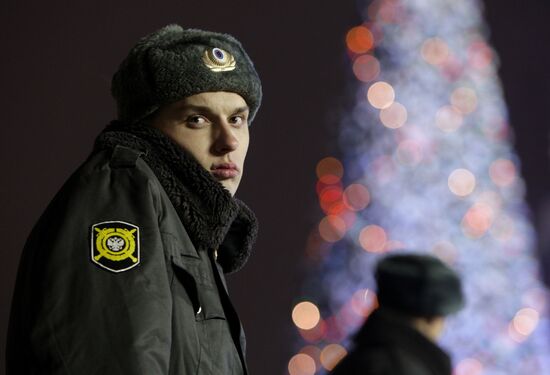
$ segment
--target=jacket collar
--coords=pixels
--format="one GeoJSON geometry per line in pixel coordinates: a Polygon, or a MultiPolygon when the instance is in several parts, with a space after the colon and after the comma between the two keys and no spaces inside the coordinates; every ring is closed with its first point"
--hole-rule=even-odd
{"type": "Polygon", "coordinates": [[[226,273],[235,272],[243,266],[248,258],[257,235],[257,220],[252,211],[241,201],[235,198],[198,163],[192,156],[183,150],[157,129],[144,125],[125,126],[117,121],[112,121],[96,140],[95,150],[112,149],[118,145],[134,148],[143,152],[142,157],[153,171],[163,187],[197,250],[218,249],[218,261],[226,273]]]}

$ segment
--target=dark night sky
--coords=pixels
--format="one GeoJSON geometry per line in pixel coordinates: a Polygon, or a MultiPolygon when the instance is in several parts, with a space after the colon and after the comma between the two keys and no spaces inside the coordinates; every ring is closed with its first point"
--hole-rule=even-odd
{"type": "MultiPolygon", "coordinates": [[[[2,58],[1,62],[3,117],[0,153],[5,172],[2,184],[1,209],[2,268],[0,272],[0,329],[1,375],[4,371],[5,334],[16,268],[22,246],[33,224],[62,183],[89,153],[95,136],[114,115],[114,104],[109,94],[111,76],[129,49],[139,37],[168,23],[227,32],[240,39],[257,66],[264,85],[264,102],[252,128],[246,174],[238,194],[258,215],[261,226],[255,255],[241,272],[229,278],[232,296],[247,331],[250,372],[270,375],[283,374],[292,349],[291,306],[299,294],[304,261],[302,257],[308,232],[319,218],[314,195],[315,166],[319,158],[336,153],[336,146],[332,141],[339,113],[345,107],[350,73],[343,41],[346,31],[360,22],[359,9],[354,1],[288,1],[263,2],[250,0],[226,1],[165,1],[25,2],[9,0],[0,4],[2,58]]],[[[492,30],[491,39],[500,55],[502,77],[516,136],[516,142],[535,218],[542,217],[541,208],[549,188],[547,104],[550,96],[549,54],[547,47],[550,32],[544,28],[550,8],[544,1],[487,0],[487,15],[492,30]]]]}

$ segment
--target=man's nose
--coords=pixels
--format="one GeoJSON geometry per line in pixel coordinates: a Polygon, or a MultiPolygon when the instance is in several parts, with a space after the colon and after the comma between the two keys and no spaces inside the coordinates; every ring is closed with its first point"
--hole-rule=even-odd
{"type": "Polygon", "coordinates": [[[218,127],[213,147],[216,154],[225,154],[236,150],[239,145],[239,142],[233,131],[232,126],[228,123],[221,123],[218,127]]]}

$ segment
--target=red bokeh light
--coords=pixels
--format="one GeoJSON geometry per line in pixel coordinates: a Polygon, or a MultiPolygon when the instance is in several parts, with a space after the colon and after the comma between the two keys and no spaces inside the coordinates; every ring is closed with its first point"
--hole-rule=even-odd
{"type": "Polygon", "coordinates": [[[374,45],[374,36],[368,28],[364,26],[356,26],[349,30],[346,36],[346,44],[349,50],[357,54],[361,53],[365,53],[372,49],[374,45]]]}
{"type": "Polygon", "coordinates": [[[353,63],[353,71],[357,79],[363,82],[369,82],[375,80],[378,76],[380,72],[380,64],[378,60],[374,57],[368,54],[357,57],[353,63]]]}
{"type": "Polygon", "coordinates": [[[493,56],[493,51],[485,42],[481,41],[476,41],[471,44],[468,49],[468,60],[471,66],[477,69],[482,69],[488,66],[492,62],[493,56]]]}
{"type": "Polygon", "coordinates": [[[317,163],[316,172],[317,176],[320,181],[325,184],[337,184],[343,176],[344,169],[342,163],[337,159],[333,157],[326,157],[317,163]]]}
{"type": "Polygon", "coordinates": [[[486,204],[482,203],[477,203],[472,206],[466,213],[463,218],[462,223],[462,227],[465,234],[469,237],[478,238],[484,235],[491,226],[493,222],[493,218],[494,214],[492,208],[486,204]]]}
{"type": "Polygon", "coordinates": [[[319,196],[320,202],[321,207],[326,214],[331,215],[337,215],[342,213],[346,208],[342,200],[343,194],[341,187],[337,186],[331,186],[324,189],[319,196]]]}
{"type": "Polygon", "coordinates": [[[515,180],[516,176],[516,168],[512,161],[505,159],[496,159],[491,165],[489,171],[490,176],[492,180],[497,186],[504,187],[510,186],[515,180]]]}

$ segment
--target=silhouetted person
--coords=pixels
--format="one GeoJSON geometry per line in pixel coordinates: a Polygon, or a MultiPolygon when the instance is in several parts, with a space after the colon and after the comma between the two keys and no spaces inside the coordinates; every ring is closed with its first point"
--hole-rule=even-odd
{"type": "Polygon", "coordinates": [[[377,264],[375,277],[377,282],[379,307],[370,316],[354,338],[354,342],[350,352],[333,371],[331,375],[450,375],[452,371],[450,357],[435,343],[443,329],[446,316],[460,310],[464,303],[460,280],[457,274],[437,258],[427,255],[397,254],[385,257],[377,264]]]}

